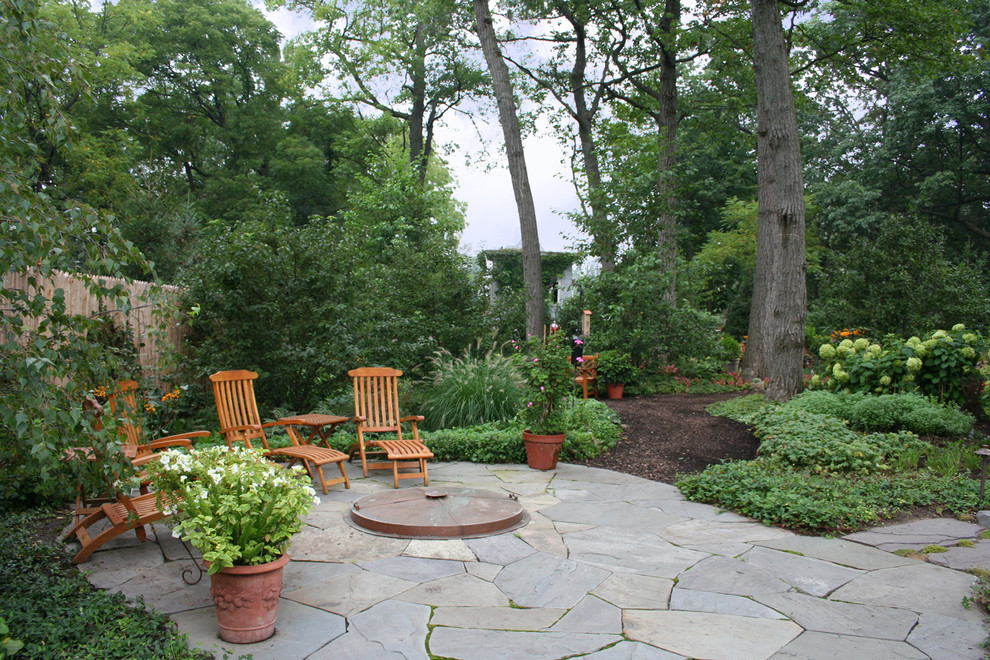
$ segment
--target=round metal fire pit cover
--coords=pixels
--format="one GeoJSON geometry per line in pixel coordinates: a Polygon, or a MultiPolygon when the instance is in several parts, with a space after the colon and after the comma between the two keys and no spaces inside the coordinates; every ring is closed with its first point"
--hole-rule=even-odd
{"type": "Polygon", "coordinates": [[[361,498],[355,502],[345,520],[354,527],[373,534],[401,538],[445,539],[480,537],[502,533],[525,525],[529,520],[529,515],[518,501],[507,494],[472,488],[444,488],[440,492],[446,496],[438,496],[438,489],[416,488],[404,488],[361,498]]]}

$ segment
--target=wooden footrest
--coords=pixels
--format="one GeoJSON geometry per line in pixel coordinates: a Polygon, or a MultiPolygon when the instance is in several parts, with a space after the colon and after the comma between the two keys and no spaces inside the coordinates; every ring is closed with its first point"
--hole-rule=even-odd
{"type": "Polygon", "coordinates": [[[382,447],[387,453],[388,460],[399,460],[424,459],[433,458],[434,454],[421,442],[410,440],[389,440],[387,441],[378,441],[373,444],[382,447]]]}

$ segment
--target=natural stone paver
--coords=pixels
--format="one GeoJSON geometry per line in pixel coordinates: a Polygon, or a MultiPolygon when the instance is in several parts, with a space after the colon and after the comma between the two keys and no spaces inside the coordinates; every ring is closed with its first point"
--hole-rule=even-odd
{"type": "Polygon", "coordinates": [[[848,535],[842,538],[891,551],[902,548],[913,549],[921,549],[928,545],[953,545],[962,538],[975,539],[982,530],[981,525],[948,518],[939,518],[872,529],[848,535]]]}
{"type": "Polygon", "coordinates": [[[438,627],[433,630],[430,640],[430,652],[437,656],[455,658],[462,660],[553,660],[578,654],[591,652],[620,641],[621,637],[617,635],[582,634],[568,633],[472,630],[446,627],[438,627]]]}
{"type": "Polygon", "coordinates": [[[907,643],[859,637],[829,634],[816,632],[805,632],[771,657],[771,660],[833,660],[851,658],[866,660],[930,660],[928,656],[907,643]]]}
{"type": "Polygon", "coordinates": [[[759,567],[780,578],[803,593],[815,596],[824,597],[842,585],[862,575],[862,571],[839,566],[822,560],[794,555],[786,552],[763,548],[754,548],[739,558],[752,566],[759,567]]]}
{"type": "Polygon", "coordinates": [[[765,660],[801,633],[801,628],[792,622],[788,621],[693,612],[634,610],[626,610],[623,614],[624,631],[628,638],[644,642],[692,658],[717,658],[721,660],[765,660]]]}
{"type": "Polygon", "coordinates": [[[489,606],[509,606],[509,599],[494,584],[465,573],[463,574],[437,580],[418,585],[395,597],[410,602],[438,606],[455,606],[466,607],[489,606]]]}
{"type": "Polygon", "coordinates": [[[155,570],[165,564],[161,551],[153,542],[148,542],[129,547],[122,547],[112,551],[98,551],[84,564],[79,565],[80,570],[88,574],[89,581],[95,586],[106,589],[116,589],[121,585],[146,572],[155,570]]]}
{"type": "Polygon", "coordinates": [[[176,562],[141,573],[118,587],[120,592],[132,603],[139,597],[143,598],[146,605],[160,612],[167,614],[214,605],[210,590],[210,578],[205,575],[195,585],[187,585],[182,578],[182,570],[188,570],[190,579],[194,579],[199,573],[190,559],[183,562],[176,562]]]}
{"type": "Polygon", "coordinates": [[[957,570],[966,570],[976,567],[990,570],[990,541],[983,540],[970,547],[961,546],[949,548],[947,552],[941,553],[933,553],[928,555],[928,561],[934,564],[948,567],[957,570]]]}
{"type": "Polygon", "coordinates": [[[932,657],[941,660],[960,660],[984,657],[982,646],[987,637],[986,626],[981,622],[966,622],[961,625],[958,619],[931,614],[924,614],[919,617],[918,624],[908,637],[906,641],[932,657]]]}
{"type": "Polygon", "coordinates": [[[707,521],[692,519],[658,530],[658,534],[668,541],[677,545],[699,545],[711,543],[741,542],[745,543],[792,536],[793,533],[781,529],[769,527],[755,522],[733,522],[707,521]]]}
{"type": "Polygon", "coordinates": [[[359,563],[362,568],[374,572],[416,582],[425,582],[463,573],[465,571],[463,562],[457,561],[400,556],[359,563]]]}
{"type": "Polygon", "coordinates": [[[311,584],[328,580],[350,573],[355,573],[362,570],[352,563],[337,563],[304,561],[293,558],[283,569],[283,593],[287,593],[311,584]]]}
{"type": "Polygon", "coordinates": [[[556,623],[550,629],[556,632],[594,633],[606,633],[621,634],[623,630],[622,621],[622,610],[594,596],[590,595],[584,598],[556,623]]]}
{"type": "Polygon", "coordinates": [[[570,608],[579,602],[583,596],[596,587],[611,574],[607,571],[571,560],[562,559],[541,553],[537,553],[507,566],[501,571],[494,584],[515,603],[523,607],[557,607],[570,608]]]}
{"type": "Polygon", "coordinates": [[[395,556],[402,553],[410,541],[369,535],[343,524],[340,526],[328,529],[306,528],[297,534],[292,539],[289,551],[292,557],[305,561],[317,561],[334,562],[371,560],[395,556]]]}
{"type": "Polygon", "coordinates": [[[608,602],[622,608],[647,609],[666,609],[674,582],[670,579],[627,573],[614,573],[591,592],[608,602]]]}
{"type": "Polygon", "coordinates": [[[757,618],[780,619],[785,619],[785,616],[773,609],[748,598],[740,596],[676,588],[671,592],[669,609],[741,616],[757,618]]]}
{"type": "Polygon", "coordinates": [[[443,540],[420,540],[410,540],[402,554],[406,556],[426,558],[468,561],[475,561],[476,557],[473,551],[461,539],[443,540]]]}
{"type": "Polygon", "coordinates": [[[534,554],[537,550],[510,533],[494,536],[465,540],[465,544],[470,548],[479,561],[495,564],[504,565],[509,564],[530,555],[534,554]]]}
{"type": "Polygon", "coordinates": [[[680,576],[678,584],[679,588],[745,596],[753,596],[759,594],[784,593],[790,589],[789,585],[764,569],[749,564],[740,560],[723,557],[711,557],[694,566],[680,576]]]}
{"type": "Polygon", "coordinates": [[[373,605],[417,586],[417,583],[366,571],[344,574],[332,579],[310,585],[290,592],[282,591],[283,599],[288,599],[346,616],[359,612],[373,605]]]}
{"type": "Polygon", "coordinates": [[[912,564],[913,560],[847,540],[793,535],[774,539],[754,541],[753,545],[798,553],[804,556],[812,557],[848,567],[866,570],[889,568],[912,564]]]}
{"type": "Polygon", "coordinates": [[[400,653],[411,660],[428,660],[429,656],[426,650],[426,641],[431,611],[429,606],[393,600],[389,600],[378,604],[360,613],[349,618],[350,627],[360,633],[370,642],[380,644],[383,649],[388,652],[400,653]]]}
{"type": "Polygon", "coordinates": [[[531,529],[525,528],[517,531],[518,536],[534,549],[540,552],[565,558],[569,557],[569,551],[558,532],[551,527],[550,529],[531,529]]]}
{"type": "Polygon", "coordinates": [[[489,582],[493,582],[501,570],[503,566],[495,564],[491,564],[483,562],[465,562],[465,568],[468,573],[489,582]]]}
{"type": "Polygon", "coordinates": [[[722,522],[752,522],[752,520],[729,511],[725,511],[708,505],[684,500],[671,499],[650,504],[655,508],[666,513],[692,519],[722,522]]]}
{"type": "Polygon", "coordinates": [[[376,660],[408,660],[407,656],[400,652],[389,651],[379,642],[372,642],[355,630],[351,630],[346,633],[334,639],[328,644],[306,658],[306,660],[368,660],[372,658],[376,660]]]}
{"type": "Polygon", "coordinates": [[[913,565],[873,571],[851,582],[832,593],[830,598],[834,600],[887,607],[900,607],[920,613],[938,614],[971,621],[982,621],[982,614],[975,609],[966,609],[962,606],[960,593],[968,595],[976,577],[918,561],[913,565]]]}
{"type": "MultiPolygon", "coordinates": [[[[265,643],[226,650],[226,658],[250,653],[256,658],[407,660],[429,657],[519,659],[581,657],[609,660],[731,658],[946,658],[981,657],[982,613],[961,607],[963,597],[971,595],[972,576],[934,563],[960,568],[980,561],[990,540],[929,556],[931,564],[899,557],[859,541],[903,548],[906,538],[952,546],[957,538],[974,538],[975,528],[951,519],[875,529],[855,540],[802,537],[683,499],[674,487],[596,468],[561,464],[556,471],[537,472],[525,467],[442,463],[431,466],[432,482],[516,493],[532,519],[516,531],[485,539],[405,540],[371,535],[348,526],[343,518],[354,500],[369,493],[392,491],[391,475],[379,472],[367,478],[352,474],[352,489],[335,488],[320,500],[290,549],[276,635],[265,643]]],[[[121,535],[82,566],[94,582],[169,613],[196,643],[223,658],[206,576],[197,586],[184,585],[180,573],[191,564],[184,546],[158,524],[143,545],[131,534],[121,535]]]]}
{"type": "Polygon", "coordinates": [[[685,521],[686,517],[667,514],[658,510],[645,508],[622,502],[597,502],[579,503],[566,502],[540,510],[541,514],[555,521],[560,521],[591,524],[603,527],[643,529],[654,531],[664,527],[685,521]]]}
{"type": "Polygon", "coordinates": [[[849,603],[839,602],[792,593],[759,597],[760,601],[786,615],[806,630],[844,635],[886,639],[901,641],[905,640],[918,620],[918,614],[904,609],[870,607],[849,603]]]}
{"type": "Polygon", "coordinates": [[[433,626],[446,626],[460,628],[499,630],[537,631],[549,628],[568,612],[562,608],[535,608],[529,609],[505,607],[437,607],[430,622],[433,626]]]}
{"type": "Polygon", "coordinates": [[[191,649],[197,646],[219,657],[251,657],[255,660],[283,660],[287,658],[305,658],[325,645],[329,641],[345,633],[345,617],[319,610],[283,598],[279,601],[275,633],[271,638],[258,643],[232,645],[218,639],[215,608],[211,607],[188,611],[172,615],[181,632],[188,635],[191,649]]]}
{"type": "Polygon", "coordinates": [[[673,578],[690,567],[707,558],[707,554],[675,546],[653,534],[631,530],[609,529],[606,533],[599,529],[592,529],[587,531],[565,534],[562,539],[569,550],[572,559],[618,571],[625,571],[661,577],[673,578]]]}
{"type": "Polygon", "coordinates": [[[581,656],[582,659],[591,660],[685,660],[683,656],[676,654],[639,642],[625,641],[597,652],[581,656]]]}

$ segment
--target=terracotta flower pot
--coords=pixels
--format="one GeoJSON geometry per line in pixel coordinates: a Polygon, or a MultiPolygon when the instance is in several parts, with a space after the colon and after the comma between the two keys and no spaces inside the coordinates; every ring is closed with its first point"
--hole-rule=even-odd
{"type": "Polygon", "coordinates": [[[555,468],[566,434],[543,435],[533,434],[524,429],[523,435],[527,456],[527,462],[530,468],[541,470],[549,470],[555,468]]]}
{"type": "Polygon", "coordinates": [[[229,567],[211,575],[211,595],[214,599],[220,638],[227,642],[243,644],[258,642],[274,635],[278,603],[283,583],[283,569],[289,560],[288,554],[284,554],[278,559],[263,565],[229,567]]]}
{"type": "Polygon", "coordinates": [[[606,385],[607,395],[609,399],[620,399],[623,397],[624,383],[607,383],[606,385]]]}

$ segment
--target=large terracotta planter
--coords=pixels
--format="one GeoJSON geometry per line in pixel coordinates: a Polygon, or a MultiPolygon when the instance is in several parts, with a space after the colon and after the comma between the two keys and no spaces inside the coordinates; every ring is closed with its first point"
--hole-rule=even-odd
{"type": "Polygon", "coordinates": [[[607,383],[606,386],[607,395],[609,399],[621,399],[623,396],[624,387],[624,383],[607,383]]]}
{"type": "Polygon", "coordinates": [[[524,429],[523,435],[527,456],[527,462],[530,468],[541,470],[550,470],[556,467],[559,455],[565,438],[565,434],[543,435],[533,434],[524,429]]]}
{"type": "Polygon", "coordinates": [[[288,554],[283,554],[280,558],[270,563],[253,566],[233,566],[211,575],[211,595],[214,599],[220,638],[227,642],[243,644],[258,642],[269,638],[274,634],[277,609],[283,582],[283,569],[289,560],[288,554]]]}

